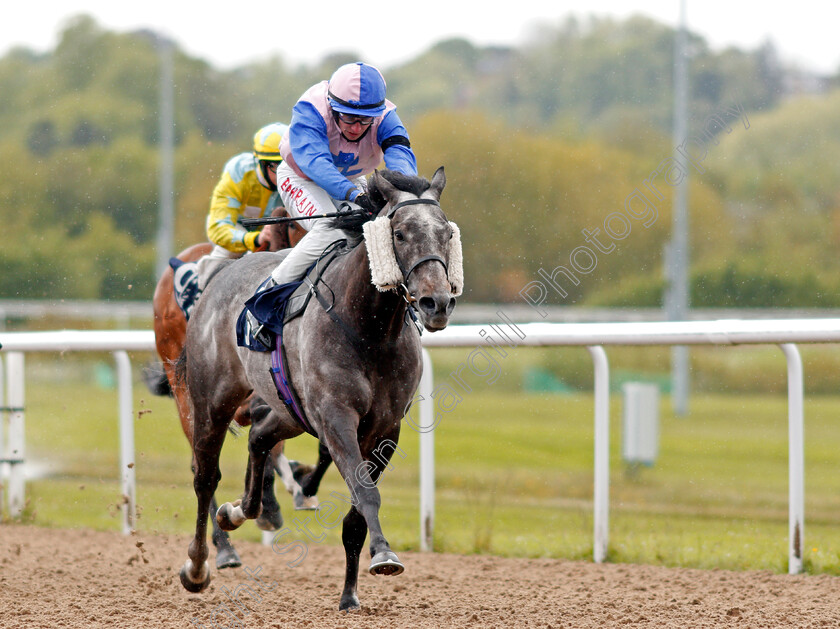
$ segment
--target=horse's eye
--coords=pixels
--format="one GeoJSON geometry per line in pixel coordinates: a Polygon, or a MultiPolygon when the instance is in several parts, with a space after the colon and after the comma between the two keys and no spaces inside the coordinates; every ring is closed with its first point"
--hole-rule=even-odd
{"type": "Polygon", "coordinates": [[[453,229],[450,233],[450,241],[454,236],[454,231],[453,229]]]}
{"type": "Polygon", "coordinates": [[[403,241],[404,239],[404,237],[401,231],[395,231],[394,234],[395,239],[399,241],[403,241]]]}

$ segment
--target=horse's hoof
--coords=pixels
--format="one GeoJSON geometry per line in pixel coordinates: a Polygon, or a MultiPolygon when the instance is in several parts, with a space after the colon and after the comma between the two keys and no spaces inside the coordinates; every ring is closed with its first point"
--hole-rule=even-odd
{"type": "Polygon", "coordinates": [[[295,510],[317,510],[319,506],[319,501],[317,496],[305,496],[301,493],[294,494],[293,501],[295,510]]]}
{"type": "Polygon", "coordinates": [[[288,460],[289,466],[292,472],[294,480],[299,483],[303,482],[304,477],[311,473],[314,469],[314,466],[303,464],[295,460],[288,460]]]}
{"type": "Polygon", "coordinates": [[[284,521],[280,510],[278,509],[270,511],[263,510],[259,517],[255,520],[256,524],[261,530],[270,532],[279,530],[283,527],[284,521]]]}
{"type": "Polygon", "coordinates": [[[215,564],[217,569],[234,568],[242,566],[242,562],[236,550],[232,547],[228,547],[217,551],[215,564]]]}
{"type": "Polygon", "coordinates": [[[221,529],[228,532],[238,529],[247,519],[241,509],[241,501],[238,500],[232,504],[228,502],[219,507],[216,516],[216,521],[221,529]]]}
{"type": "Polygon", "coordinates": [[[357,596],[354,594],[351,596],[342,596],[339,607],[339,611],[344,612],[350,612],[359,611],[361,607],[360,602],[357,596]]]}
{"type": "Polygon", "coordinates": [[[391,551],[381,551],[374,556],[371,562],[369,570],[370,574],[375,575],[395,576],[400,574],[404,571],[404,567],[398,558],[396,554],[391,551]]]}
{"type": "Polygon", "coordinates": [[[192,561],[189,558],[181,569],[179,574],[182,585],[186,590],[192,593],[199,593],[206,589],[210,583],[211,577],[209,564],[205,561],[199,574],[196,580],[193,580],[190,575],[193,569],[192,561]]]}

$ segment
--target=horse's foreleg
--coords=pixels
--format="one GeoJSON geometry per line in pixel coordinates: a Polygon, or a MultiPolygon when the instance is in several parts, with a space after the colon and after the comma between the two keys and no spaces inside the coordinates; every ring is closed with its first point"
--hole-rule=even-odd
{"type": "Polygon", "coordinates": [[[296,461],[289,461],[280,449],[279,453],[273,450],[272,455],[277,473],[281,477],[288,492],[293,498],[293,502],[295,510],[312,510],[317,509],[319,502],[316,495],[322,479],[332,460],[328,449],[324,444],[319,442],[319,457],[316,466],[304,465],[296,461]]]}
{"type": "MultiPolygon", "coordinates": [[[[279,515],[280,507],[274,494],[274,472],[276,471],[287,491],[294,498],[296,510],[298,506],[298,497],[302,496],[303,491],[297,481],[287,458],[283,451],[285,441],[279,441],[271,450],[271,454],[265,470],[265,483],[263,487],[263,513],[260,519],[276,510],[279,515]],[[269,482],[271,487],[269,492],[269,482]]],[[[279,528],[283,526],[281,516],[279,528]]],[[[318,506],[316,502],[312,509],[318,506]]],[[[256,523],[259,527],[259,518],[256,523]]]]}
{"type": "Polygon", "coordinates": [[[241,559],[230,541],[229,535],[225,531],[221,529],[216,521],[215,516],[218,510],[218,506],[214,495],[211,499],[210,506],[210,510],[208,516],[212,526],[212,537],[213,544],[216,548],[216,568],[220,569],[238,567],[242,565],[241,559]]]}
{"type": "Polygon", "coordinates": [[[385,539],[379,524],[378,514],[379,508],[379,495],[377,484],[380,477],[394,452],[393,447],[385,448],[382,444],[386,442],[395,445],[398,438],[398,432],[393,435],[393,439],[383,438],[379,439],[373,451],[365,453],[366,459],[357,473],[357,479],[364,488],[371,488],[376,492],[376,510],[374,514],[374,523],[378,530],[375,530],[370,521],[363,510],[371,535],[370,552],[371,556],[370,573],[376,575],[398,575],[404,571],[404,567],[385,539]],[[365,470],[368,474],[368,478],[365,482],[364,475],[365,470]]]}
{"type": "Polygon", "coordinates": [[[357,593],[358,571],[361,552],[367,532],[367,525],[363,516],[355,507],[351,506],[343,521],[342,540],[345,549],[346,563],[345,582],[340,601],[339,611],[352,611],[360,609],[360,603],[357,593]]]}
{"type": "MultiPolygon", "coordinates": [[[[342,534],[342,539],[345,550],[346,560],[345,582],[339,609],[345,611],[359,609],[360,603],[356,592],[357,588],[359,561],[368,528],[368,522],[355,503],[344,518],[342,534]]],[[[371,550],[372,561],[369,569],[372,574],[395,575],[401,573],[404,569],[396,554],[392,552],[383,537],[384,546],[374,548],[374,537],[372,533],[371,550]]],[[[356,478],[363,486],[370,485],[375,486],[390,456],[389,454],[378,455],[369,460],[364,461],[358,469],[367,471],[367,483],[363,472],[357,473],[356,478]]]]}
{"type": "MultiPolygon", "coordinates": [[[[381,504],[381,499],[376,483],[392,452],[382,452],[368,460],[363,458],[352,422],[335,422],[324,422],[323,438],[351,493],[353,508],[362,516],[371,536],[371,562],[369,570],[372,574],[393,575],[400,574],[404,569],[396,554],[392,551],[382,531],[378,515],[381,504]]],[[[347,573],[341,605],[353,606],[355,598],[355,585],[360,547],[364,542],[364,529],[357,518],[348,514],[344,524],[343,536],[347,561],[347,573]]],[[[393,442],[398,437],[395,433],[393,442]]]]}
{"type": "Polygon", "coordinates": [[[304,496],[309,497],[314,497],[317,493],[323,477],[333,460],[327,447],[323,443],[319,442],[319,457],[315,468],[302,480],[301,484],[304,496]]]}
{"type": "Polygon", "coordinates": [[[263,481],[261,495],[262,510],[256,521],[257,526],[261,529],[267,531],[275,531],[283,528],[283,519],[279,505],[274,492],[275,475],[273,466],[267,458],[265,465],[263,475],[263,481]]]}

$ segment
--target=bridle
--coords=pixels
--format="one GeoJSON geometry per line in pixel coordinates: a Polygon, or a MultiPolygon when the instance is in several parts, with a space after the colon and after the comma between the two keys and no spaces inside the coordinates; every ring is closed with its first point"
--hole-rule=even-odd
{"type": "MultiPolygon", "coordinates": [[[[418,260],[406,271],[404,265],[397,257],[395,251],[395,258],[403,276],[402,288],[406,290],[405,285],[411,273],[426,261],[437,261],[442,264],[448,277],[448,268],[444,259],[436,255],[430,255],[422,257],[418,260]]],[[[397,211],[403,207],[413,205],[432,205],[440,208],[439,202],[433,199],[425,199],[420,198],[416,199],[412,199],[400,202],[391,207],[385,216],[390,220],[397,211]]]]}
{"type": "MultiPolygon", "coordinates": [[[[395,250],[394,257],[401,272],[403,277],[402,282],[397,286],[397,291],[405,301],[407,305],[407,312],[418,331],[422,335],[423,328],[418,318],[415,304],[416,298],[409,291],[406,284],[411,273],[419,267],[423,263],[431,261],[436,261],[441,263],[448,278],[448,268],[445,260],[436,255],[430,255],[424,256],[419,259],[410,267],[406,270],[402,262],[396,255],[395,250]]],[[[390,220],[398,210],[406,206],[415,205],[432,205],[440,208],[439,202],[433,199],[418,198],[403,201],[396,204],[390,208],[385,216],[390,220]]]]}

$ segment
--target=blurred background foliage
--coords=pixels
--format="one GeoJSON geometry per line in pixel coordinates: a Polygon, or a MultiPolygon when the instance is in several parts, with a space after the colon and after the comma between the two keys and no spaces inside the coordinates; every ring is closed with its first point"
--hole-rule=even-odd
{"type": "MultiPolygon", "coordinates": [[[[543,32],[523,48],[477,47],[462,39],[442,41],[402,66],[383,69],[425,176],[445,164],[449,183],[444,196],[446,213],[463,227],[468,291],[464,299],[474,302],[521,302],[519,291],[543,269],[569,264],[571,251],[586,243],[581,230],[602,228],[607,215],[623,209],[625,200],[672,151],[673,29],[638,16],[627,20],[573,19],[543,32]]],[[[0,158],[6,171],[0,181],[0,213],[7,233],[0,251],[0,299],[69,298],[150,300],[154,284],[154,246],[158,206],[160,44],[155,32],[114,33],[83,14],[66,26],[55,49],[41,55],[19,47],[0,59],[0,158]]],[[[840,263],[835,253],[840,236],[840,193],[834,160],[840,141],[840,93],[837,76],[818,76],[780,62],[770,42],[754,50],[712,50],[701,36],[690,35],[690,128],[696,132],[710,114],[740,103],[749,118],[749,130],[734,120],[731,133],[718,134],[704,164],[707,172],[690,178],[691,298],[693,307],[839,307],[840,263]]],[[[249,149],[254,130],[274,120],[287,121],[296,98],[312,83],[327,78],[338,65],[358,58],[352,51],[332,54],[313,67],[290,67],[281,57],[223,72],[181,50],[174,44],[175,119],[176,249],[204,240],[204,219],[213,187],[228,157],[249,149]]],[[[664,287],[663,250],[672,229],[670,187],[650,228],[634,220],[631,233],[563,298],[553,294],[554,304],[660,306],[664,287]]]]}

